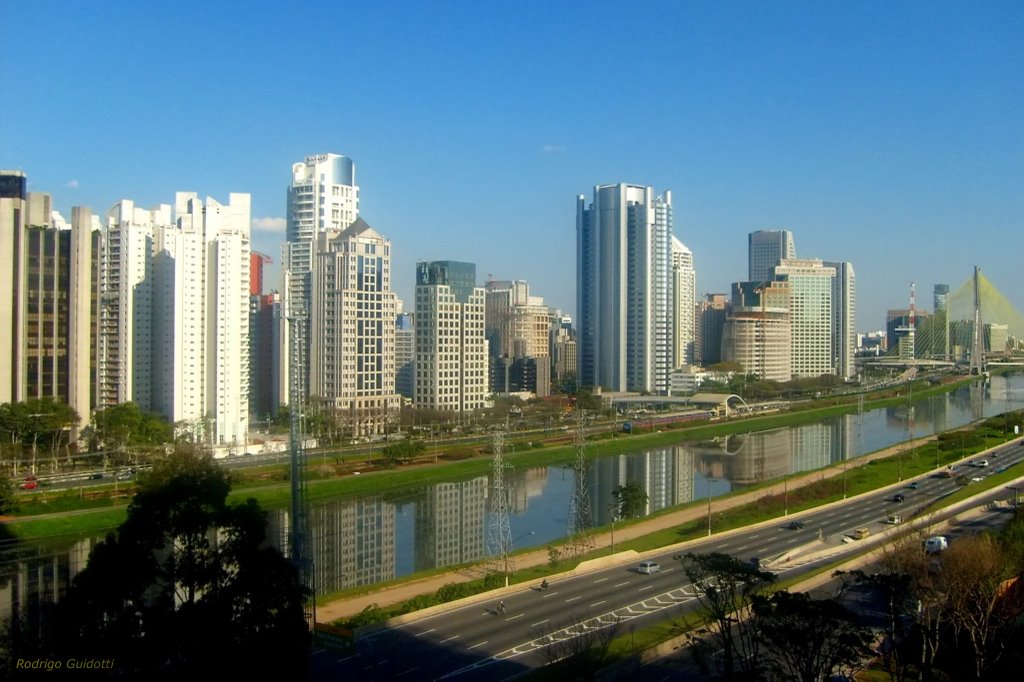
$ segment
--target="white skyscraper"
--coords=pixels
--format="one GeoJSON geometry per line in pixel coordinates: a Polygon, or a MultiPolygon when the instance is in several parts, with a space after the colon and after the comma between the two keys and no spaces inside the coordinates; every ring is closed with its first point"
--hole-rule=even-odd
{"type": "Polygon", "coordinates": [[[310,394],[339,411],[341,417],[350,424],[355,435],[385,433],[388,415],[401,409],[401,399],[395,389],[395,322],[398,306],[396,294],[390,289],[390,243],[359,217],[352,225],[342,231],[330,229],[319,234],[316,242],[313,265],[310,394]]]}
{"type": "Polygon", "coordinates": [[[189,424],[194,433],[216,446],[243,445],[248,436],[249,351],[250,195],[232,192],[226,206],[209,197],[204,204],[196,193],[178,191],[175,202],[175,223],[154,229],[153,304],[154,407],[169,420],[189,424]]]}
{"type": "Polygon", "coordinates": [[[153,242],[156,229],[171,225],[171,206],[164,204],[150,210],[136,208],[132,200],[122,200],[108,211],[101,252],[98,357],[98,407],[107,407],[124,402],[134,402],[143,410],[152,410],[153,372],[153,242]]]}
{"type": "MultiPolygon", "coordinates": [[[[292,181],[288,189],[287,202],[286,242],[282,247],[282,265],[284,280],[285,315],[290,316],[304,316],[307,321],[304,353],[306,378],[302,393],[308,395],[310,346],[308,341],[311,337],[308,321],[310,317],[311,278],[314,244],[318,234],[329,229],[343,230],[355,222],[359,209],[359,189],[355,182],[355,166],[352,160],[343,156],[329,153],[309,156],[292,166],[292,181]]],[[[290,367],[290,352],[282,351],[282,367],[290,367]]]]}
{"type": "Polygon", "coordinates": [[[672,246],[673,301],[672,305],[673,333],[673,368],[694,363],[695,327],[695,293],[696,287],[693,254],[680,240],[672,235],[672,246]]]}
{"type": "Polygon", "coordinates": [[[815,377],[825,374],[836,374],[836,366],[833,350],[834,309],[833,304],[833,281],[836,277],[836,269],[824,265],[820,259],[784,259],[774,269],[774,278],[789,282],[792,367],[793,377],[815,377]]]}
{"type": "Polygon", "coordinates": [[[837,376],[849,379],[855,376],[856,331],[855,312],[856,279],[852,264],[848,262],[825,262],[824,266],[835,268],[836,276],[833,281],[832,295],[833,303],[833,355],[837,376]]]}
{"type": "Polygon", "coordinates": [[[475,264],[449,261],[418,262],[416,274],[415,329],[416,351],[414,405],[419,408],[465,412],[483,408],[487,392],[487,343],[485,335],[485,289],[475,285],[475,264]]]}
{"type": "Polygon", "coordinates": [[[670,191],[657,197],[652,188],[634,185],[616,184],[595,187],[593,203],[587,208],[583,194],[577,198],[577,297],[579,366],[578,381],[582,386],[598,386],[615,391],[646,391],[667,394],[674,353],[672,334],[672,204],[670,191]]]}
{"type": "Polygon", "coordinates": [[[792,232],[785,230],[761,230],[748,234],[748,281],[755,282],[762,282],[771,278],[772,268],[779,264],[780,260],[797,258],[792,232]]]}

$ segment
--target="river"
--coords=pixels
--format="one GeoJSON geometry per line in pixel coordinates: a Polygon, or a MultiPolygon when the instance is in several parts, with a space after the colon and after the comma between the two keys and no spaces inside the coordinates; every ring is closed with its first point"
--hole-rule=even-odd
{"type": "MultiPolygon", "coordinates": [[[[567,465],[507,469],[501,489],[495,488],[489,476],[434,484],[397,493],[364,496],[316,504],[309,510],[316,589],[318,595],[406,576],[420,571],[481,560],[494,554],[502,494],[515,550],[548,544],[566,536],[575,475],[567,465]]],[[[995,376],[982,390],[966,386],[905,405],[828,418],[819,423],[728,436],[698,445],[684,444],[626,452],[591,460],[585,479],[595,526],[608,525],[612,518],[612,490],[628,482],[641,483],[648,495],[647,513],[727,493],[733,490],[800,471],[813,470],[897,444],[958,427],[984,417],[1024,408],[1024,375],[995,376]]],[[[8,615],[16,605],[29,606],[58,598],[74,575],[82,569],[96,540],[89,538],[58,548],[15,547],[0,554],[0,615],[8,615]]],[[[287,511],[271,510],[269,522],[272,541],[286,551],[287,511]]]]}

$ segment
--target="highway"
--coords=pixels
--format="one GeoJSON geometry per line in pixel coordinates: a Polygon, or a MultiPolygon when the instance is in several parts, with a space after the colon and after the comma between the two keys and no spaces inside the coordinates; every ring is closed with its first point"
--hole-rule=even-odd
{"type": "MultiPolygon", "coordinates": [[[[566,639],[584,623],[586,629],[643,627],[655,621],[678,616],[694,603],[693,592],[674,553],[724,552],[743,560],[759,557],[764,567],[787,579],[810,571],[817,565],[835,560],[835,552],[847,548],[851,554],[883,539],[887,516],[898,513],[906,522],[928,503],[960,488],[954,479],[930,475],[890,488],[789,517],[781,521],[733,531],[688,544],[685,550],[671,550],[642,557],[659,563],[662,571],[648,576],[635,571],[639,560],[551,582],[545,591],[534,585],[501,592],[506,612],[498,611],[499,597],[461,606],[356,639],[356,651],[342,655],[327,649],[313,653],[314,679],[407,680],[440,679],[467,680],[504,680],[546,663],[543,650],[552,638],[566,639]],[[869,528],[870,536],[856,541],[849,537],[857,528],[869,528]],[[787,529],[788,522],[798,519],[805,525],[802,529],[787,529]],[[893,501],[897,493],[906,496],[902,502],[893,501]]],[[[980,478],[1024,460],[1024,448],[1019,440],[988,453],[989,467],[962,467],[967,476],[980,478]]],[[[1012,497],[1012,492],[1001,487],[988,494],[992,499],[1012,497]]]]}

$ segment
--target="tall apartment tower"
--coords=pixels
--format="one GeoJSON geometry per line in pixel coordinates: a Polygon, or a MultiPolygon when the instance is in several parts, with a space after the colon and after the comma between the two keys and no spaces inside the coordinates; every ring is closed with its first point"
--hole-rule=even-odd
{"type": "Polygon", "coordinates": [[[835,320],[835,306],[833,296],[833,281],[837,275],[835,268],[824,265],[820,259],[783,259],[774,269],[774,278],[789,282],[790,306],[792,369],[794,377],[815,377],[825,374],[836,374],[836,359],[833,352],[835,320]]]}
{"type": "Polygon", "coordinates": [[[153,313],[153,407],[171,421],[190,424],[195,434],[215,446],[240,446],[248,439],[250,380],[250,195],[232,192],[226,205],[208,197],[204,203],[195,192],[176,193],[174,225],[155,227],[152,273],[153,313]]]}
{"type": "MultiPolygon", "coordinates": [[[[334,153],[307,156],[304,161],[292,164],[292,180],[287,193],[286,241],[282,248],[282,264],[284,284],[285,313],[287,317],[301,316],[306,319],[305,379],[302,394],[309,395],[310,330],[308,322],[311,317],[311,293],[314,246],[318,234],[330,229],[340,231],[352,225],[358,216],[359,206],[359,189],[356,184],[355,165],[351,159],[334,153]]],[[[290,353],[283,353],[283,365],[288,368],[290,353]]]]}
{"type": "Polygon", "coordinates": [[[659,394],[667,394],[673,361],[672,316],[672,200],[670,191],[657,197],[651,187],[624,184],[595,186],[593,201],[588,207],[582,194],[577,197],[577,300],[579,359],[578,382],[584,386],[599,386],[612,391],[648,391],[659,394]]]}
{"type": "MultiPolygon", "coordinates": [[[[137,208],[132,200],[121,200],[108,211],[101,256],[98,354],[97,363],[97,407],[103,408],[130,401],[135,403],[144,411],[153,410],[153,261],[155,232],[171,227],[171,206],[165,203],[151,210],[137,208]]],[[[192,290],[190,301],[194,301],[196,291],[192,290]]]]}
{"type": "Polygon", "coordinates": [[[672,240],[672,263],[673,299],[672,311],[673,343],[673,368],[685,365],[693,365],[695,361],[695,292],[696,286],[693,253],[673,235],[672,240]]]}
{"type": "Polygon", "coordinates": [[[762,230],[753,232],[748,235],[748,281],[757,282],[767,281],[772,278],[772,269],[784,259],[796,259],[796,252],[792,232],[785,230],[762,230]]]}
{"type": "Polygon", "coordinates": [[[361,218],[343,230],[329,229],[318,234],[315,247],[312,274],[312,297],[310,399],[321,401],[335,409],[359,436],[385,433],[389,415],[398,412],[402,401],[395,388],[395,322],[398,306],[396,294],[391,290],[390,269],[390,243],[361,218]]]}
{"type": "Polygon", "coordinates": [[[792,358],[791,347],[792,339],[789,309],[789,292],[788,283],[784,281],[740,282],[732,284],[732,299],[729,313],[722,332],[722,361],[739,363],[746,374],[753,374],[762,379],[785,382],[792,379],[791,362],[792,358]]]}
{"type": "Polygon", "coordinates": [[[853,265],[848,262],[825,262],[824,266],[833,268],[836,274],[832,283],[833,318],[832,341],[832,352],[836,375],[845,379],[852,379],[856,373],[855,359],[857,338],[855,314],[856,280],[853,265]]]}
{"type": "Polygon", "coordinates": [[[20,307],[17,303],[21,286],[20,282],[21,274],[24,270],[24,262],[22,246],[27,207],[27,178],[23,172],[15,170],[0,170],[0,295],[4,296],[0,309],[0,379],[0,403],[19,401],[19,356],[22,321],[20,307]]]}
{"type": "Polygon", "coordinates": [[[416,322],[416,351],[414,405],[419,408],[465,412],[483,408],[487,392],[487,344],[485,334],[485,290],[475,284],[475,264],[454,261],[434,261],[417,263],[415,312],[416,322]]]}

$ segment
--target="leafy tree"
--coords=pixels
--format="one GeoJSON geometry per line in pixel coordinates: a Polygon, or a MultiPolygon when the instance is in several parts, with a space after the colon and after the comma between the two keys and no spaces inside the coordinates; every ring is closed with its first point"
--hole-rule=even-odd
{"type": "Polygon", "coordinates": [[[25,401],[0,405],[0,431],[3,435],[3,440],[13,452],[16,461],[21,460],[27,452],[34,471],[40,451],[48,451],[55,467],[59,451],[64,448],[70,457],[70,430],[81,420],[76,411],[67,404],[48,396],[25,401]]]}
{"type": "Polygon", "coordinates": [[[0,515],[4,515],[9,513],[17,508],[17,499],[15,485],[6,471],[0,470],[0,515]]]}
{"type": "Polygon", "coordinates": [[[96,411],[93,418],[94,431],[97,445],[103,449],[124,451],[130,446],[156,445],[174,442],[174,426],[155,413],[144,413],[134,402],[127,402],[96,411]]]}
{"type": "Polygon", "coordinates": [[[758,594],[753,600],[753,607],[758,626],[758,636],[762,645],[762,662],[775,679],[796,680],[811,682],[830,679],[833,674],[852,675],[871,654],[872,634],[870,628],[858,625],[852,612],[834,599],[814,600],[805,594],[782,591],[767,597],[758,594]]]}
{"type": "MultiPolygon", "coordinates": [[[[752,612],[754,598],[767,592],[775,579],[775,575],[724,553],[696,554],[691,553],[683,557],[685,575],[693,585],[701,617],[713,626],[708,641],[698,642],[693,651],[698,663],[706,674],[718,674],[727,680],[757,679],[760,667],[758,628],[752,612]],[[712,658],[717,669],[712,671],[712,658]],[[720,656],[712,655],[717,651],[721,652],[720,656]]],[[[686,631],[694,629],[685,623],[686,631]]]]}
{"type": "Polygon", "coordinates": [[[226,502],[231,480],[210,458],[183,448],[140,477],[138,493],[130,504],[126,521],[93,549],[87,567],[74,580],[62,605],[59,621],[64,628],[55,653],[62,656],[108,657],[117,660],[116,676],[135,679],[173,679],[190,674],[210,678],[222,674],[299,677],[306,666],[308,638],[303,606],[304,594],[296,569],[265,540],[265,515],[254,500],[232,506],[226,502]]]}
{"type": "Polygon", "coordinates": [[[627,481],[626,484],[620,486],[613,490],[613,497],[615,501],[617,516],[624,519],[634,518],[643,514],[646,508],[649,499],[647,493],[641,484],[635,481],[627,481]]]}

